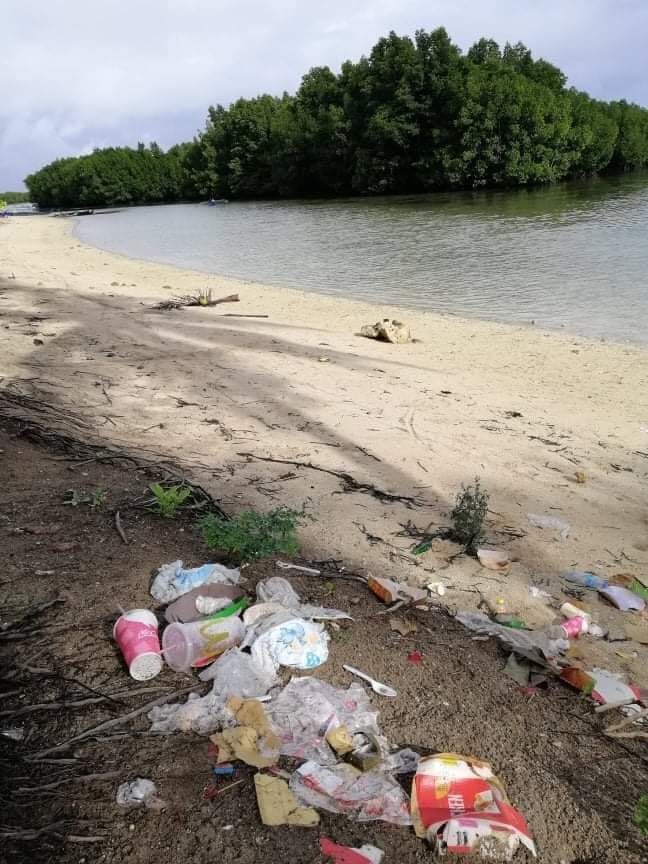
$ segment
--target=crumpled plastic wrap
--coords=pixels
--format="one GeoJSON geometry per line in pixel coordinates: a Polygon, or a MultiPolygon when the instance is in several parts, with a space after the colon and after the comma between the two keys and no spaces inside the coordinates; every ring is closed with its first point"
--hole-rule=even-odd
{"type": "Polygon", "coordinates": [[[370,733],[377,737],[387,751],[386,741],[380,738],[377,720],[378,712],[372,710],[367,692],[360,684],[352,683],[347,690],[337,689],[319,679],[311,677],[293,678],[276,699],[267,706],[267,713],[274,727],[282,740],[281,754],[295,758],[314,760],[323,765],[335,765],[338,760],[325,738],[329,731],[344,725],[351,735],[361,731],[370,733]]]}
{"type": "Polygon", "coordinates": [[[240,580],[240,571],[236,569],[229,569],[219,564],[205,564],[197,568],[183,569],[181,559],[169,564],[163,565],[158,569],[158,573],[151,586],[150,593],[158,601],[164,603],[170,603],[189,591],[202,585],[218,583],[230,585],[237,585],[240,580]]]}
{"type": "Polygon", "coordinates": [[[136,778],[135,780],[121,784],[118,788],[116,796],[116,803],[120,806],[128,808],[137,807],[142,805],[151,810],[158,811],[165,809],[167,803],[157,796],[157,789],[154,782],[150,780],[142,778],[136,778]]]}
{"type": "Polygon", "coordinates": [[[546,661],[554,661],[570,647],[567,639],[550,639],[544,631],[530,631],[513,629],[492,621],[487,615],[480,613],[461,612],[456,615],[456,619],[467,628],[476,632],[495,636],[517,653],[541,665],[546,665],[546,661]]]}
{"type": "Polygon", "coordinates": [[[412,825],[408,798],[403,789],[391,775],[378,771],[360,772],[347,763],[341,763],[332,767],[323,766],[313,761],[307,761],[295,771],[290,780],[290,787],[299,801],[304,804],[334,813],[339,813],[362,822],[371,821],[382,821],[401,826],[412,825]]]}
{"type": "Polygon", "coordinates": [[[294,611],[282,607],[259,619],[249,628],[241,647],[251,647],[252,659],[269,676],[275,675],[281,665],[306,670],[318,667],[328,659],[328,648],[329,636],[325,629],[324,625],[296,617],[294,611]]]}
{"type": "Polygon", "coordinates": [[[321,620],[352,619],[349,614],[337,609],[316,606],[308,604],[302,604],[301,599],[290,583],[282,577],[277,576],[268,578],[259,582],[256,589],[258,598],[261,603],[269,603],[278,604],[297,613],[299,617],[308,619],[321,620]]]}
{"type": "Polygon", "coordinates": [[[250,656],[236,649],[230,649],[200,674],[202,680],[213,680],[212,690],[206,696],[200,697],[196,694],[190,694],[185,703],[157,706],[150,711],[148,716],[152,723],[151,731],[155,733],[170,734],[179,731],[192,731],[202,735],[208,735],[231,724],[233,715],[225,705],[230,696],[238,696],[244,699],[258,698],[263,696],[279,681],[274,675],[268,676],[255,664],[250,656]]]}

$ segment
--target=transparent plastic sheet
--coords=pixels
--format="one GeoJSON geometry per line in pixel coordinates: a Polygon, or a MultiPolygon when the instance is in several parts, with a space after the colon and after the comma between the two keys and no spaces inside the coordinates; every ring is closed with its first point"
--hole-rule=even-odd
{"type": "Polygon", "coordinates": [[[240,580],[240,571],[236,569],[229,569],[219,564],[205,564],[197,568],[183,569],[181,559],[161,566],[151,586],[150,593],[158,601],[164,603],[170,603],[189,591],[202,585],[218,583],[229,585],[237,585],[240,580]]]}
{"type": "Polygon", "coordinates": [[[517,653],[538,664],[545,665],[547,660],[554,661],[570,647],[567,639],[550,639],[544,631],[529,631],[513,629],[492,621],[486,614],[478,613],[460,612],[454,617],[467,628],[476,632],[495,636],[517,653]]]}
{"type": "Polygon", "coordinates": [[[250,656],[237,649],[232,649],[219,658],[199,675],[203,681],[213,680],[212,690],[205,697],[200,697],[196,694],[190,694],[185,703],[157,706],[150,711],[148,716],[152,723],[151,731],[155,733],[170,734],[179,731],[193,731],[203,736],[231,725],[232,715],[225,705],[230,696],[239,696],[244,699],[259,698],[266,695],[269,690],[279,682],[275,675],[268,675],[255,664],[250,656]]]}
{"type": "Polygon", "coordinates": [[[352,619],[349,614],[337,609],[315,606],[308,604],[302,604],[301,599],[289,582],[282,577],[276,576],[260,581],[257,586],[257,596],[260,602],[278,604],[297,613],[300,617],[308,619],[321,620],[352,619]]]}
{"type": "Polygon", "coordinates": [[[274,727],[282,740],[281,753],[294,758],[315,760],[322,765],[334,765],[339,760],[325,739],[327,732],[344,725],[351,735],[360,731],[369,732],[378,737],[379,731],[377,722],[378,712],[372,710],[367,693],[361,685],[353,683],[347,690],[339,690],[320,680],[312,677],[293,678],[277,698],[267,706],[267,712],[274,727]]]}
{"type": "Polygon", "coordinates": [[[343,763],[330,767],[323,766],[313,761],[308,761],[295,771],[290,780],[290,787],[300,802],[313,807],[344,815],[362,822],[371,821],[382,821],[401,826],[412,825],[408,798],[403,789],[391,775],[379,771],[359,772],[350,765],[343,763]]]}
{"type": "Polygon", "coordinates": [[[530,524],[535,527],[557,531],[562,541],[566,540],[569,534],[571,526],[565,521],[557,517],[540,514],[528,513],[527,518],[530,524]]]}
{"type": "Polygon", "coordinates": [[[142,806],[155,811],[161,811],[166,807],[166,803],[157,796],[157,789],[153,781],[142,778],[136,778],[135,780],[121,784],[118,788],[116,796],[116,803],[120,806],[128,808],[142,806]]]}

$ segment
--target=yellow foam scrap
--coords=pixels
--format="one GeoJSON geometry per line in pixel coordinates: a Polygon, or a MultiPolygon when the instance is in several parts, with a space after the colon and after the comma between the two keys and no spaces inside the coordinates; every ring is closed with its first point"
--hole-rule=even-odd
{"type": "Polygon", "coordinates": [[[262,822],[268,826],[291,825],[305,827],[313,827],[319,824],[320,818],[318,812],[312,808],[300,806],[285,780],[269,775],[257,773],[254,778],[257,801],[262,822]]]}

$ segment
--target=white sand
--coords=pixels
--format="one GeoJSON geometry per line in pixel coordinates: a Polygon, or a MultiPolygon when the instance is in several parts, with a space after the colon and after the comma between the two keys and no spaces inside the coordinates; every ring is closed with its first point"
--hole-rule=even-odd
{"type": "MultiPolygon", "coordinates": [[[[604,574],[648,572],[648,509],[645,492],[648,463],[648,351],[541,331],[373,305],[200,274],[122,257],[82,245],[72,234],[70,221],[33,216],[0,222],[0,278],[14,273],[16,279],[0,285],[0,320],[3,336],[1,387],[15,388],[76,412],[90,425],[92,435],[125,445],[147,448],[210,467],[192,471],[232,512],[245,507],[303,506],[316,518],[301,531],[307,557],[344,559],[346,565],[418,583],[441,581],[450,587],[444,599],[455,608],[475,608],[481,593],[492,601],[503,591],[509,605],[535,626],[554,617],[542,601],[529,599],[528,585],[535,584],[561,597],[559,571],[572,566],[604,574]],[[463,557],[449,564],[440,550],[416,558],[409,554],[413,541],[396,535],[409,520],[420,528],[445,526],[458,488],[478,475],[491,496],[487,540],[519,558],[506,579],[463,557]],[[177,294],[193,293],[206,284],[218,295],[239,291],[240,304],[172,312],[151,311],[150,303],[177,294]],[[249,460],[245,452],[347,473],[393,495],[415,497],[421,506],[381,500],[363,491],[344,492],[344,483],[332,475],[297,466],[249,460]],[[356,336],[362,324],[393,316],[409,323],[418,342],[396,347],[356,336]],[[557,516],[571,524],[570,536],[562,543],[555,532],[529,527],[527,512],[557,516]],[[222,317],[223,313],[268,314],[268,319],[222,317]],[[585,472],[585,484],[575,482],[575,471],[585,472]]],[[[631,643],[604,645],[587,640],[587,655],[618,666],[614,648],[628,655],[630,674],[648,681],[647,651],[631,643]]],[[[602,621],[620,630],[624,618],[592,598],[592,608],[602,621]]]]}

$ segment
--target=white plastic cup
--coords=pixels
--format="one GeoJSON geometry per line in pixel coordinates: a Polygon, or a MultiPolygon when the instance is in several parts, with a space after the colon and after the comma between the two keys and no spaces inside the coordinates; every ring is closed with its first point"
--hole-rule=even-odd
{"type": "Polygon", "coordinates": [[[207,665],[213,661],[218,655],[241,642],[245,633],[245,626],[238,616],[231,615],[226,617],[216,618],[205,618],[189,623],[173,623],[167,626],[163,633],[162,642],[162,652],[167,663],[175,671],[184,672],[207,665]]]}
{"type": "Polygon", "coordinates": [[[139,681],[149,680],[159,674],[163,666],[158,633],[158,622],[156,616],[147,609],[134,609],[122,614],[115,623],[113,630],[113,637],[119,646],[132,678],[139,681]]]}

